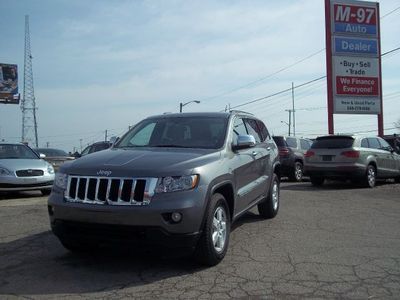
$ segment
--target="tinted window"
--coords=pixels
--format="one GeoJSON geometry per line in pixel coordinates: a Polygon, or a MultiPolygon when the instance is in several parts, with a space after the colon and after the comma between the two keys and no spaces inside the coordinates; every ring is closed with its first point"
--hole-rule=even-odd
{"type": "Polygon", "coordinates": [[[288,147],[295,148],[297,148],[297,142],[296,138],[287,137],[286,140],[286,144],[287,142],[288,147]]]}
{"type": "Polygon", "coordinates": [[[196,148],[217,149],[222,147],[225,137],[227,122],[227,118],[213,117],[174,117],[165,117],[148,119],[141,122],[137,125],[115,145],[116,148],[123,147],[166,147],[189,148],[196,148]]]}
{"type": "Polygon", "coordinates": [[[376,149],[382,148],[381,147],[381,146],[377,138],[368,138],[369,148],[376,149]]]}
{"type": "Polygon", "coordinates": [[[260,132],[262,137],[262,141],[269,140],[271,138],[267,129],[265,125],[262,121],[258,120],[257,123],[260,130],[260,132]]]}
{"type": "Polygon", "coordinates": [[[301,139],[300,138],[300,142],[301,148],[302,150],[306,150],[310,149],[311,145],[311,142],[307,140],[301,139]]]}
{"type": "Polygon", "coordinates": [[[244,124],[243,119],[239,118],[237,118],[234,120],[233,129],[233,142],[236,143],[238,135],[246,135],[248,134],[246,128],[244,124]]]}
{"type": "Polygon", "coordinates": [[[256,143],[260,143],[262,139],[262,137],[258,127],[257,124],[256,120],[252,119],[245,119],[246,126],[249,134],[254,136],[256,143]]]}
{"type": "Polygon", "coordinates": [[[361,142],[361,147],[368,148],[369,148],[368,139],[363,139],[361,142]]]}
{"type": "Polygon", "coordinates": [[[389,143],[382,139],[379,139],[379,141],[381,145],[381,147],[387,150],[387,149],[392,148],[390,144],[389,146],[389,143]]]}
{"type": "Polygon", "coordinates": [[[286,147],[286,143],[284,138],[281,136],[274,136],[272,137],[278,147],[286,147]]]}
{"type": "Polygon", "coordinates": [[[349,137],[326,137],[324,138],[317,138],[317,140],[312,144],[311,148],[314,149],[326,148],[330,149],[351,148],[353,144],[354,140],[353,138],[349,137]]]}

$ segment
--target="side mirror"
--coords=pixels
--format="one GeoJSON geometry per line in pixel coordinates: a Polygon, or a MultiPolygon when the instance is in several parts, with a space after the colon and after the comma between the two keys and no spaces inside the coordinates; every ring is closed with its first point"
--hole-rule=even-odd
{"type": "Polygon", "coordinates": [[[238,150],[245,149],[253,147],[257,144],[256,143],[254,136],[250,135],[239,135],[237,139],[236,145],[235,143],[232,147],[233,151],[238,150]]]}
{"type": "Polygon", "coordinates": [[[47,156],[45,154],[41,153],[39,153],[40,160],[41,159],[43,159],[47,156]]]}

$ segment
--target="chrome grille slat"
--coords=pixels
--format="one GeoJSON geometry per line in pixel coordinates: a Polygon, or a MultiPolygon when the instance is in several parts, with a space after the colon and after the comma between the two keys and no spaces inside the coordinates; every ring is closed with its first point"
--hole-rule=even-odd
{"type": "Polygon", "coordinates": [[[69,175],[67,186],[65,193],[65,199],[69,202],[75,202],[89,204],[112,205],[124,205],[139,206],[148,205],[153,197],[158,178],[137,178],[115,177],[75,176],[77,175],[69,175]],[[95,183],[94,199],[88,199],[93,197],[93,186],[95,183]],[[89,191],[90,181],[92,184],[89,191]],[[137,184],[138,180],[140,183],[139,187],[137,184]]]}

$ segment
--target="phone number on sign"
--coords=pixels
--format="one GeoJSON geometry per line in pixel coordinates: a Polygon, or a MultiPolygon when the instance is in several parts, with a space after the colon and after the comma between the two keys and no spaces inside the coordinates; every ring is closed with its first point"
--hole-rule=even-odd
{"type": "Polygon", "coordinates": [[[370,109],[370,107],[360,106],[347,106],[347,108],[346,106],[347,110],[358,111],[369,111],[370,109]]]}

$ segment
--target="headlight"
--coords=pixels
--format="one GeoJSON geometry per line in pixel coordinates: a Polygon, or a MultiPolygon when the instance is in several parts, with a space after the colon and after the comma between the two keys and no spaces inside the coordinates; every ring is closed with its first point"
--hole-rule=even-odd
{"type": "Polygon", "coordinates": [[[5,168],[1,167],[0,170],[0,176],[8,176],[12,175],[12,172],[5,168]]]}
{"type": "Polygon", "coordinates": [[[67,174],[61,173],[59,172],[55,174],[54,185],[57,187],[65,190],[67,187],[68,178],[67,174]]]}
{"type": "Polygon", "coordinates": [[[171,192],[188,190],[193,189],[197,185],[199,177],[199,175],[191,175],[187,176],[170,176],[159,178],[157,183],[156,192],[157,193],[171,192]]]}
{"type": "Polygon", "coordinates": [[[54,169],[52,165],[48,164],[47,169],[48,173],[50,174],[54,174],[54,169]]]}

